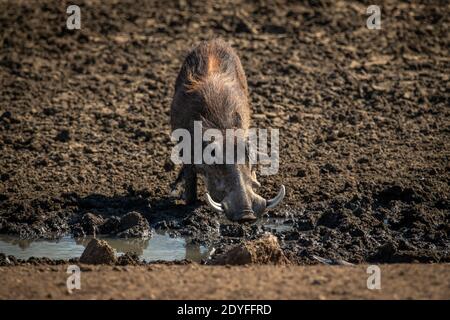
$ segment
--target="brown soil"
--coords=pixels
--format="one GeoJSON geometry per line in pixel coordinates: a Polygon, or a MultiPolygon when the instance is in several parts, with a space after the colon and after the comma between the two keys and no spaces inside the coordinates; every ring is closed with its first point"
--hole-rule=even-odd
{"type": "Polygon", "coordinates": [[[317,263],[313,256],[355,262],[449,262],[450,177],[449,110],[449,6],[446,1],[420,2],[382,1],[382,31],[366,29],[366,4],[349,1],[313,1],[302,4],[266,2],[241,4],[235,1],[215,4],[198,1],[188,5],[183,1],[78,1],[82,14],[82,29],[73,31],[65,29],[67,1],[30,1],[2,0],[0,7],[0,232],[28,237],[56,237],[66,233],[83,234],[82,216],[88,212],[106,219],[135,211],[141,213],[152,226],[191,236],[193,241],[214,243],[217,248],[260,236],[265,230],[255,225],[243,226],[234,224],[212,212],[201,201],[189,208],[168,197],[169,185],[175,178],[176,172],[170,162],[169,109],[175,78],[186,51],[201,40],[219,36],[232,43],[240,55],[249,81],[254,127],[280,128],[281,161],[279,175],[261,178],[261,195],[272,197],[282,182],[287,186],[287,196],[283,206],[271,215],[290,215],[293,231],[277,233],[286,256],[293,262],[302,264],[317,263]]]}
{"type": "Polygon", "coordinates": [[[381,290],[367,290],[367,266],[363,265],[353,267],[341,266],[253,266],[249,267],[201,266],[194,264],[185,266],[166,266],[162,265],[117,267],[101,266],[83,266],[81,276],[81,289],[69,294],[66,287],[67,273],[67,266],[36,266],[0,267],[0,299],[450,299],[450,265],[439,265],[401,264],[381,265],[381,290]]]}

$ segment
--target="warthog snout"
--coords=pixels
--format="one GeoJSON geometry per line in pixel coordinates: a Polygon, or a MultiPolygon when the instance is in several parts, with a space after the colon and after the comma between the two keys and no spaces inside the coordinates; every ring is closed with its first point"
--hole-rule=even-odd
{"type": "Polygon", "coordinates": [[[230,220],[242,222],[253,221],[265,211],[276,207],[283,199],[285,195],[285,187],[282,185],[277,195],[272,199],[267,200],[254,192],[253,187],[260,184],[254,179],[255,175],[251,176],[246,175],[247,171],[238,167],[229,169],[227,173],[222,172],[222,176],[217,175],[217,170],[211,173],[211,177],[208,173],[209,170],[205,170],[206,184],[209,192],[206,195],[206,200],[210,207],[216,211],[225,213],[230,220]]]}

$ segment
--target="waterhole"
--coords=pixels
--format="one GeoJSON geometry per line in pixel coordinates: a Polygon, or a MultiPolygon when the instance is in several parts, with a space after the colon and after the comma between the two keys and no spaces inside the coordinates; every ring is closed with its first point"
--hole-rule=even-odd
{"type": "MultiPolygon", "coordinates": [[[[150,239],[126,239],[102,237],[97,238],[104,240],[121,255],[127,252],[133,252],[137,254],[143,259],[148,262],[159,260],[168,261],[187,259],[194,261],[199,262],[203,259],[207,258],[210,250],[204,246],[188,243],[185,238],[179,237],[172,237],[167,234],[161,233],[154,233],[150,239]]],[[[56,240],[24,240],[14,236],[0,235],[0,253],[17,257],[15,258],[26,259],[33,257],[40,258],[45,257],[53,259],[64,259],[79,258],[87,245],[91,239],[90,237],[80,238],[74,238],[69,236],[56,240]]]]}
{"type": "MultiPolygon", "coordinates": [[[[127,239],[104,237],[98,236],[98,238],[104,240],[121,255],[127,252],[132,252],[138,254],[140,258],[148,262],[160,260],[165,261],[170,261],[188,259],[192,261],[199,262],[203,259],[207,259],[212,249],[198,244],[192,244],[187,238],[170,236],[167,232],[155,231],[150,239],[127,239]]],[[[41,258],[60,259],[67,260],[73,258],[79,258],[92,237],[76,238],[68,236],[55,240],[49,240],[39,239],[35,240],[25,239],[21,239],[16,236],[4,235],[0,235],[0,253],[7,255],[12,255],[20,259],[27,259],[31,257],[41,258]]],[[[286,223],[286,219],[275,219],[262,219],[257,223],[264,226],[266,230],[281,231],[289,230],[293,225],[286,223]]]]}

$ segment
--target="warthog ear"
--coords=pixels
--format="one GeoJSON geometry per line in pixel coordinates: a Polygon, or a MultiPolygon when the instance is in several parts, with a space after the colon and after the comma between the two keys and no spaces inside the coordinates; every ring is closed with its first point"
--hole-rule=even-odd
{"type": "Polygon", "coordinates": [[[258,182],[256,174],[256,166],[251,166],[250,164],[251,172],[251,176],[252,186],[257,188],[261,187],[261,184],[258,182]]]}

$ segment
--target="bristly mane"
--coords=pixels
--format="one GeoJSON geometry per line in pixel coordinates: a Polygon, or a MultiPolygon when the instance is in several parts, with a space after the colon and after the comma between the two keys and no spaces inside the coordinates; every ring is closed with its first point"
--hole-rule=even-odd
{"type": "Polygon", "coordinates": [[[188,93],[195,95],[201,106],[200,115],[204,129],[213,128],[221,130],[242,128],[242,120],[238,110],[242,102],[241,98],[236,96],[236,91],[235,84],[230,76],[226,74],[214,74],[207,77],[200,83],[195,91],[188,93]]]}
{"type": "Polygon", "coordinates": [[[204,129],[212,128],[222,130],[243,128],[245,125],[241,114],[243,109],[248,109],[247,102],[247,88],[245,83],[245,79],[240,78],[236,69],[236,59],[238,59],[233,50],[223,40],[214,40],[213,42],[205,43],[199,46],[187,56],[183,65],[181,72],[184,76],[177,79],[176,88],[182,89],[189,98],[195,101],[199,108],[197,111],[204,129]]]}

